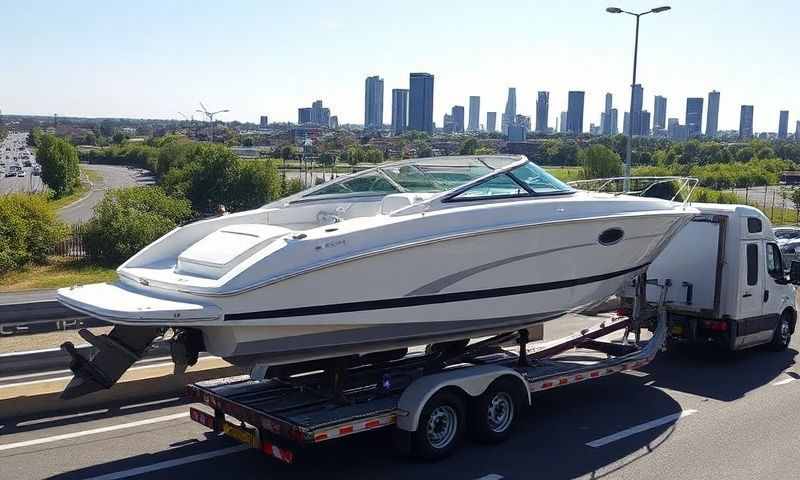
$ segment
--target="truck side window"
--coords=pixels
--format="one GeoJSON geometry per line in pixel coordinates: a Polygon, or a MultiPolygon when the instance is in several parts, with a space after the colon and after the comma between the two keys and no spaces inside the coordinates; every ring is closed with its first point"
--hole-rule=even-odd
{"type": "Polygon", "coordinates": [[[773,243],[768,243],[766,250],[766,261],[768,273],[775,278],[783,278],[784,275],[781,254],[778,246],[773,243]]]}
{"type": "Polygon", "coordinates": [[[758,244],[748,244],[746,248],[747,262],[747,285],[750,286],[756,285],[758,282],[758,244]]]}
{"type": "Polygon", "coordinates": [[[748,233],[760,233],[762,230],[762,223],[760,219],[755,217],[748,217],[747,220],[748,233]]]}

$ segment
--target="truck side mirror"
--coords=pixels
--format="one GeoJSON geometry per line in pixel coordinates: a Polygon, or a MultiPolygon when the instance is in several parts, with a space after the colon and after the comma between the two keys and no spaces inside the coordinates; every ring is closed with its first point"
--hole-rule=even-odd
{"type": "Polygon", "coordinates": [[[796,285],[800,285],[800,261],[792,261],[791,263],[790,270],[789,279],[792,284],[796,285]]]}

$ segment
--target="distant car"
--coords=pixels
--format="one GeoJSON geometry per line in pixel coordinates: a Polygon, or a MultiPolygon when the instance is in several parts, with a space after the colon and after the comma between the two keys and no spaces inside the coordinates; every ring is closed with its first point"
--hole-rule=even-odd
{"type": "Polygon", "coordinates": [[[12,170],[9,170],[5,172],[5,177],[14,177],[16,176],[16,172],[12,170]]]}
{"type": "Polygon", "coordinates": [[[17,174],[17,177],[25,177],[26,175],[24,170],[20,170],[17,174]]]}
{"type": "Polygon", "coordinates": [[[781,251],[782,261],[785,270],[789,271],[791,267],[791,263],[794,261],[800,261],[800,239],[793,239],[778,245],[781,251]]]}
{"type": "Polygon", "coordinates": [[[779,245],[795,240],[800,240],[800,227],[774,227],[773,230],[779,245]]]}

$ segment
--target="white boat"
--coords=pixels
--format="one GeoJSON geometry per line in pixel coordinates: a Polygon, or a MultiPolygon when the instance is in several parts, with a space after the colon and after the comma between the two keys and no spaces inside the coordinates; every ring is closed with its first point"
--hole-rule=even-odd
{"type": "Polygon", "coordinates": [[[67,306],[119,326],[108,336],[83,335],[100,350],[88,361],[72,349],[75,379],[64,395],[72,396],[111,386],[156,336],[168,327],[177,332],[175,362],[191,363],[202,350],[240,364],[265,363],[273,365],[383,351],[514,331],[588,307],[614,294],[627,281],[642,272],[672,237],[697,211],[684,203],[636,196],[581,191],[566,185],[521,156],[462,156],[418,159],[388,164],[338,179],[253,210],[201,221],[173,230],[118,267],[118,282],[59,289],[58,300],[67,306]]]}

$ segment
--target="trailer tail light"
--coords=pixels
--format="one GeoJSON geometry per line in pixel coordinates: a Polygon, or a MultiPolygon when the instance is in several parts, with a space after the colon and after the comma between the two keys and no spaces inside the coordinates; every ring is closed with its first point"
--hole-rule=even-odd
{"type": "Polygon", "coordinates": [[[262,452],[267,455],[275,458],[289,464],[293,463],[294,457],[293,452],[287,449],[282,448],[264,441],[262,444],[262,452]]]}
{"type": "Polygon", "coordinates": [[[728,330],[728,326],[727,322],[719,320],[703,320],[703,327],[714,332],[724,332],[728,330]]]}
{"type": "Polygon", "coordinates": [[[190,418],[194,421],[203,425],[210,429],[214,430],[215,426],[214,417],[202,411],[192,407],[190,407],[190,418]]]}

